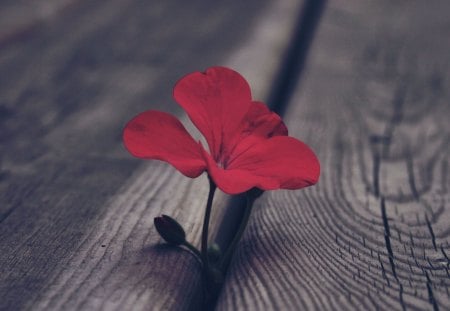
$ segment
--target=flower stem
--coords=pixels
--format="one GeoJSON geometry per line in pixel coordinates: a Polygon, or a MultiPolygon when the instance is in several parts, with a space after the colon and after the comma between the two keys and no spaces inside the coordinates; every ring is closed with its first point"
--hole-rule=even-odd
{"type": "Polygon", "coordinates": [[[210,177],[208,176],[210,187],[206,206],[202,232],[201,255],[204,267],[203,267],[205,275],[207,276],[209,272],[208,246],[208,231],[210,219],[213,200],[214,194],[217,187],[210,177]]]}
{"type": "Polygon", "coordinates": [[[202,255],[199,250],[190,243],[186,241],[181,245],[183,245],[187,248],[198,258],[201,263],[202,261],[202,255]]]}
{"type": "Polygon", "coordinates": [[[246,205],[243,217],[239,226],[238,230],[235,235],[232,241],[226,251],[222,259],[220,265],[223,272],[231,260],[233,253],[244,232],[250,217],[254,201],[257,198],[248,194],[246,196],[246,205]]]}

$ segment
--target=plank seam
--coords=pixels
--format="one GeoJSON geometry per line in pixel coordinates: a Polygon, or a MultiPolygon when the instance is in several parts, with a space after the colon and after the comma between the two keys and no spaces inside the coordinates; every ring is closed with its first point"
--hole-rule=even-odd
{"type": "MultiPolygon", "coordinates": [[[[267,105],[275,112],[282,117],[288,105],[304,69],[309,50],[316,30],[325,7],[327,0],[306,0],[304,4],[301,8],[295,24],[291,42],[286,49],[281,63],[272,83],[268,98],[267,105]]],[[[231,232],[235,232],[243,217],[243,212],[246,203],[244,196],[238,196],[229,201],[231,202],[226,206],[227,211],[232,208],[239,211],[238,213],[230,216],[234,221],[227,219],[220,224],[218,232],[222,233],[222,237],[219,233],[217,238],[224,241],[225,246],[229,245],[231,239],[229,226],[233,223],[238,224],[233,227],[231,232]],[[229,227],[223,230],[224,226],[229,227]]],[[[223,283],[214,300],[209,307],[213,310],[216,305],[224,284],[223,283]]],[[[226,275],[229,265],[224,269],[226,275]]],[[[195,307],[193,303],[191,307],[195,307]]]]}

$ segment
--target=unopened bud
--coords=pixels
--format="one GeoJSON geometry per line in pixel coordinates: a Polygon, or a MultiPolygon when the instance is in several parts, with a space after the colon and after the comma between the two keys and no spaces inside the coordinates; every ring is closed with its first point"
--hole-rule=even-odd
{"type": "Polygon", "coordinates": [[[175,245],[179,245],[184,243],[186,235],[184,230],[180,224],[174,219],[166,215],[162,215],[162,216],[154,218],[154,222],[156,229],[160,235],[167,243],[175,245]]]}

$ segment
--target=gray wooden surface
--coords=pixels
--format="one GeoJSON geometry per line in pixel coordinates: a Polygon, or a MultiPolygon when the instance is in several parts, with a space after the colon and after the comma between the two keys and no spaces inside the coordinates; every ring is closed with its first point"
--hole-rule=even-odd
{"type": "Polygon", "coordinates": [[[291,134],[309,143],[317,152],[322,164],[321,180],[317,186],[302,191],[278,191],[267,193],[260,200],[251,217],[251,222],[239,248],[218,304],[220,310],[377,310],[450,310],[450,207],[448,163],[450,128],[450,82],[448,73],[450,62],[450,6],[448,1],[371,1],[329,1],[313,45],[303,78],[286,112],[285,118],[291,134]]]}
{"type": "MultiPolygon", "coordinates": [[[[138,112],[149,109],[165,110],[186,119],[171,97],[172,85],[184,74],[218,64],[233,67],[249,79],[255,98],[266,99],[283,58],[303,1],[190,1],[188,5],[175,0],[163,1],[114,0],[110,1],[0,1],[0,266],[0,310],[122,310],[197,309],[200,280],[199,266],[188,252],[164,247],[152,226],[153,217],[165,212],[184,224],[190,240],[198,242],[207,190],[206,176],[191,181],[163,163],[135,160],[121,147],[122,126],[138,112]]],[[[218,310],[379,309],[450,310],[450,230],[448,158],[449,129],[450,4],[446,1],[338,1],[327,5],[298,86],[284,114],[292,136],[305,140],[318,154],[322,164],[322,178],[316,187],[298,191],[272,191],[259,199],[247,231],[236,254],[218,302],[218,310]]],[[[212,227],[235,221],[233,214],[226,214],[226,196],[218,195],[212,227]]]]}
{"type": "MultiPolygon", "coordinates": [[[[41,15],[40,4],[22,1],[3,4],[0,61],[0,137],[1,141],[0,176],[0,310],[147,309],[186,309],[197,304],[195,300],[201,288],[199,266],[189,253],[165,247],[153,228],[153,217],[163,213],[171,215],[183,223],[192,241],[198,242],[207,190],[206,177],[190,180],[163,163],[133,159],[122,147],[121,132],[124,124],[137,113],[149,109],[159,109],[183,115],[171,97],[173,84],[184,74],[218,64],[237,68],[251,80],[254,94],[264,96],[280,60],[301,3],[297,1],[282,1],[269,4],[262,1],[211,3],[204,1],[192,1],[186,6],[177,1],[72,1],[69,6],[61,7],[62,3],[47,2],[54,14],[41,15]]],[[[216,201],[214,222],[220,225],[225,198],[219,196],[216,201]]]]}

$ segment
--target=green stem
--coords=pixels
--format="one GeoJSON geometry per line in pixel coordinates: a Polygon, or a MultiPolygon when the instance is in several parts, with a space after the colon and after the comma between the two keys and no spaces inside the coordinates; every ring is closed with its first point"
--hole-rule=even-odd
{"type": "Polygon", "coordinates": [[[256,197],[253,197],[247,194],[246,197],[246,201],[247,201],[245,209],[244,214],[239,227],[231,243],[227,249],[221,261],[220,265],[223,271],[229,263],[231,259],[235,249],[243,234],[248,223],[252,209],[254,201],[255,201],[256,197]]]}
{"type": "Polygon", "coordinates": [[[208,176],[210,187],[206,206],[202,232],[201,255],[204,267],[203,266],[205,275],[209,274],[208,246],[208,231],[210,219],[213,200],[214,194],[217,187],[210,177],[208,176]]]}

